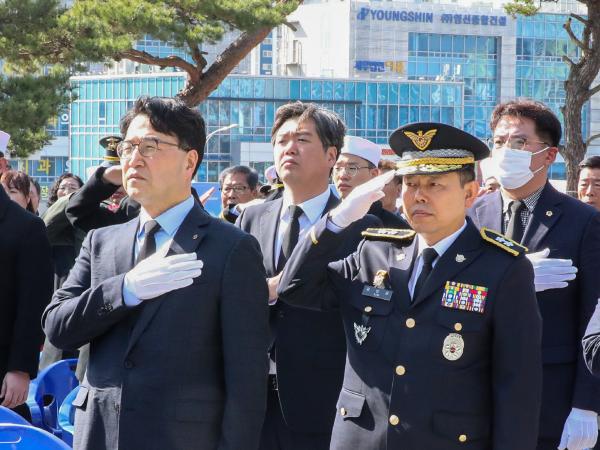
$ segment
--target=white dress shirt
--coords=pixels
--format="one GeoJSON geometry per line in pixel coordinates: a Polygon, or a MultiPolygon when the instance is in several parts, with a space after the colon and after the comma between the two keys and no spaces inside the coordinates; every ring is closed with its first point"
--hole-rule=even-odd
{"type": "Polygon", "coordinates": [[[440,258],[455,241],[461,233],[466,227],[466,219],[461,228],[455,232],[439,241],[432,246],[427,245],[427,244],[422,236],[417,235],[417,245],[418,251],[417,256],[411,276],[409,280],[409,291],[412,299],[416,282],[423,268],[423,262],[422,253],[424,249],[430,247],[434,248],[438,255],[432,264],[434,268],[440,258]]]}

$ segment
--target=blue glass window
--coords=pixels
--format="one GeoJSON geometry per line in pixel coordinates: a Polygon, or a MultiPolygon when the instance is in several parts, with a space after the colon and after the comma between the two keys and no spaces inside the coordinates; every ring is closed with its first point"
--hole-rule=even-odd
{"type": "Polygon", "coordinates": [[[301,80],[301,93],[300,98],[304,100],[310,100],[311,98],[311,84],[310,80],[301,80]]]}
{"type": "Polygon", "coordinates": [[[322,98],[322,82],[320,81],[312,81],[311,98],[313,100],[321,100],[322,98]]]}
{"type": "MultiPolygon", "coordinates": [[[[292,80],[289,82],[290,90],[290,99],[295,100],[299,99],[301,98],[300,91],[300,80],[292,80]]],[[[278,97],[281,98],[285,98],[283,95],[282,97],[278,97]]]]}
{"type": "Polygon", "coordinates": [[[344,100],[344,83],[342,82],[335,82],[334,89],[334,100],[344,100]]]}
{"type": "Polygon", "coordinates": [[[322,96],[323,100],[332,100],[333,98],[333,82],[329,81],[324,81],[322,87],[323,91],[322,96]]]}

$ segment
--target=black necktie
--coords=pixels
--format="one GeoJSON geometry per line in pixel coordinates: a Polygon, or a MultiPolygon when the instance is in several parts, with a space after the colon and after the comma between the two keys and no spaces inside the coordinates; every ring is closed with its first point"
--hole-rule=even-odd
{"type": "Polygon", "coordinates": [[[509,206],[510,212],[510,217],[507,225],[506,234],[508,238],[520,243],[522,239],[524,230],[521,214],[525,206],[524,203],[518,200],[513,200],[509,206]]]}
{"type": "Polygon", "coordinates": [[[412,297],[413,301],[417,298],[420,291],[426,283],[427,279],[431,272],[433,267],[433,261],[437,258],[438,254],[434,248],[427,248],[422,251],[423,266],[415,285],[412,297]]]}
{"type": "Polygon", "coordinates": [[[295,247],[298,241],[300,228],[299,219],[303,212],[302,208],[293,204],[288,207],[289,214],[291,219],[288,227],[283,237],[281,251],[278,262],[278,269],[282,270],[295,247]]]}
{"type": "Polygon", "coordinates": [[[155,235],[161,228],[159,224],[154,220],[148,220],[144,225],[144,240],[141,246],[136,260],[136,264],[156,252],[156,248],[155,235]]]}

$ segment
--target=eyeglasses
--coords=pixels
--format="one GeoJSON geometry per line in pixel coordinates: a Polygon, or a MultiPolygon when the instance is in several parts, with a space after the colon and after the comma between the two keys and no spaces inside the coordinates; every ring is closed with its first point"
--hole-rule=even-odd
{"type": "Polygon", "coordinates": [[[334,166],[333,171],[334,174],[339,175],[344,171],[349,175],[347,176],[353,177],[357,175],[359,170],[362,169],[369,169],[369,166],[355,166],[351,165],[349,166],[334,166]]]}
{"type": "Polygon", "coordinates": [[[487,143],[491,150],[507,147],[518,150],[522,150],[530,144],[541,144],[550,145],[545,142],[541,141],[529,140],[525,138],[519,137],[510,137],[506,138],[498,137],[488,138],[487,143]]]}
{"type": "Polygon", "coordinates": [[[121,141],[117,146],[117,154],[120,159],[130,159],[133,153],[135,147],[137,147],[140,154],[145,157],[151,157],[159,150],[158,145],[161,144],[175,146],[180,146],[177,143],[167,142],[154,137],[143,137],[139,143],[133,143],[129,141],[121,141]]]}
{"type": "Polygon", "coordinates": [[[244,192],[249,188],[248,186],[240,185],[236,185],[234,186],[228,186],[222,187],[221,186],[220,191],[227,193],[231,192],[233,190],[235,193],[240,194],[244,192]]]}

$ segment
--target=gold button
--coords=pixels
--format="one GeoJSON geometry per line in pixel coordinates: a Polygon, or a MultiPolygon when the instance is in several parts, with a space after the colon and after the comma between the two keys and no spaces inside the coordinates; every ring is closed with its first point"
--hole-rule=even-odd
{"type": "Polygon", "coordinates": [[[343,407],[340,408],[340,413],[342,416],[346,416],[347,414],[347,410],[343,407]]]}
{"type": "Polygon", "coordinates": [[[459,332],[461,331],[463,327],[461,323],[455,323],[454,326],[455,331],[459,331],[459,332]]]}
{"type": "Polygon", "coordinates": [[[409,328],[414,328],[416,323],[414,319],[412,318],[408,318],[406,321],[406,326],[409,328]]]}
{"type": "Polygon", "coordinates": [[[397,366],[395,370],[397,375],[402,376],[405,374],[406,370],[404,366],[400,365],[398,366],[397,366]]]}
{"type": "Polygon", "coordinates": [[[458,439],[461,443],[463,443],[467,441],[467,436],[465,434],[461,434],[458,439]]]}
{"type": "Polygon", "coordinates": [[[373,309],[371,306],[366,306],[364,309],[365,312],[368,313],[372,312],[372,308],[373,309]]]}
{"type": "Polygon", "coordinates": [[[398,425],[400,421],[400,419],[395,415],[391,415],[389,419],[389,423],[394,426],[398,425]]]}

